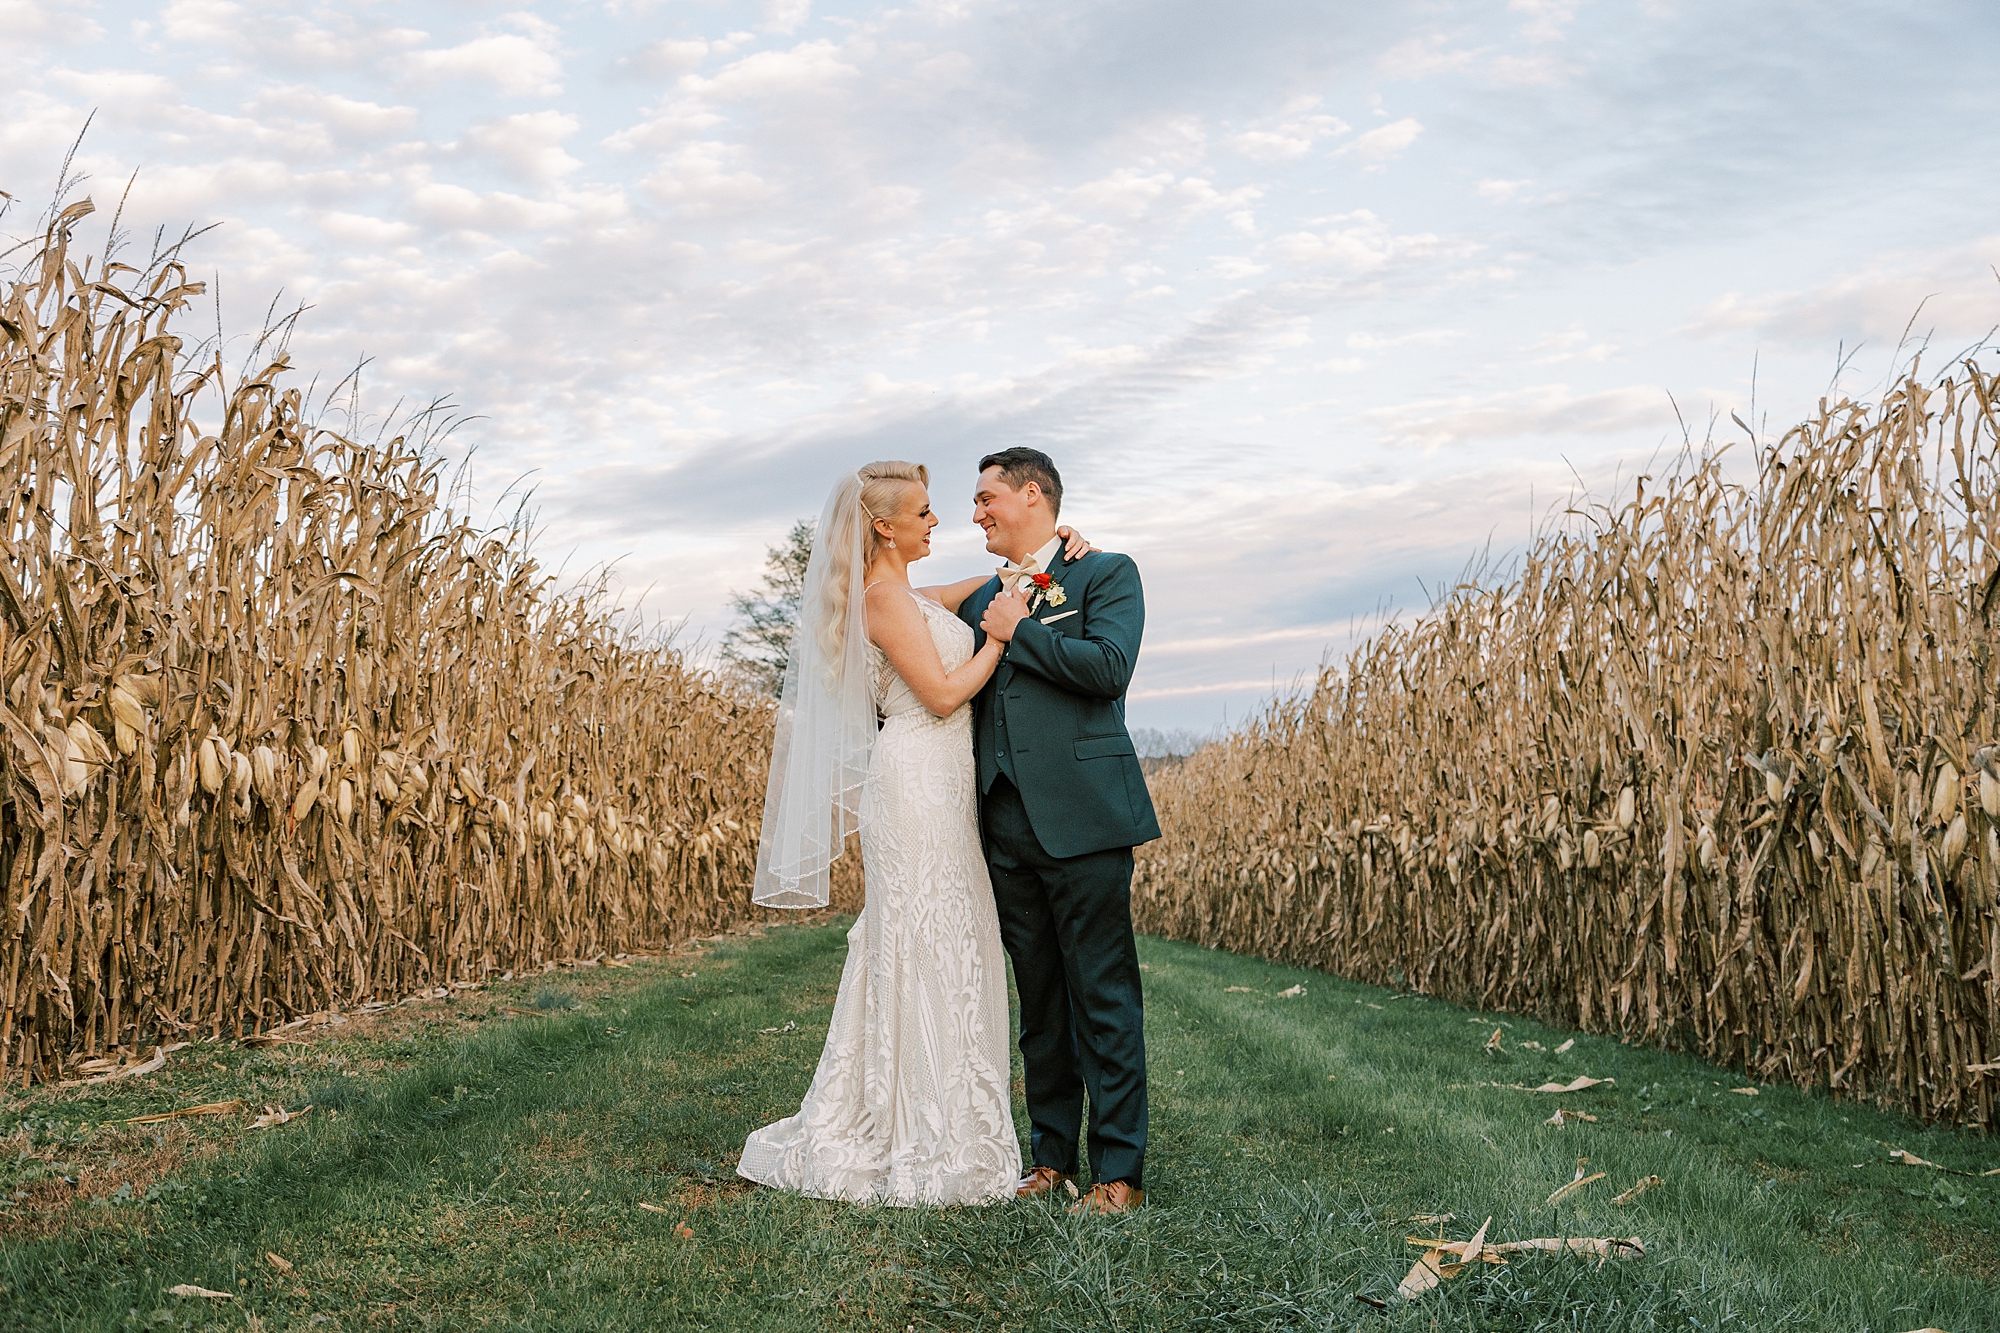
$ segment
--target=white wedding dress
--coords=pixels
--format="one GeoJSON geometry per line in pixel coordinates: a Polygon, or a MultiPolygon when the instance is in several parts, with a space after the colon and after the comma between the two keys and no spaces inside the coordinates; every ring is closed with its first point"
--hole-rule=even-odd
{"type": "MultiPolygon", "coordinates": [[[[751,1133],[741,1157],[738,1174],[759,1183],[820,1198],[901,1205],[981,1203],[1012,1197],[1022,1166],[1010,1105],[1010,1031],[1003,946],[977,825],[976,779],[969,703],[943,719],[931,715],[872,645],[875,696],[886,719],[873,746],[863,804],[864,909],[848,934],[848,952],[823,1053],[799,1113],[751,1133]]],[[[973,656],[973,631],[933,600],[915,593],[947,672],[973,656]]]]}

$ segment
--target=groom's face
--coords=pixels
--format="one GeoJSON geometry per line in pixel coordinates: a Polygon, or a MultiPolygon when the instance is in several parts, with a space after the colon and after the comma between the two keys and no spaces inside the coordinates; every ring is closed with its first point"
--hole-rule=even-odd
{"type": "Polygon", "coordinates": [[[1036,483],[1030,482],[1017,491],[1001,477],[1001,469],[996,466],[987,468],[981,473],[974,495],[974,522],[987,534],[987,551],[1013,559],[1024,553],[1014,551],[1024,536],[1036,530],[1041,494],[1036,483]]]}

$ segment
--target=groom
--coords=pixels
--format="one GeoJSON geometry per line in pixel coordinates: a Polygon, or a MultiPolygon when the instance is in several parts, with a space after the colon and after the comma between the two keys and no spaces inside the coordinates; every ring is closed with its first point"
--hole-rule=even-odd
{"type": "Polygon", "coordinates": [[[1090,1104],[1088,1152],[1093,1184],[1075,1209],[1115,1214],[1143,1204],[1142,1175],[1148,1121],[1141,984],[1129,909],[1134,846],[1162,836],[1125,722],[1123,702],[1140,645],[1144,615],[1139,571],[1124,555],[1094,552],[1066,562],[1056,531],[1063,483],[1047,454],[1012,447],[981,459],[973,517],[1007,565],[963,603],[958,615],[975,628],[976,648],[990,637],[1008,645],[993,677],[974,700],[982,833],[1004,941],[1019,989],[1027,1106],[1032,1125],[1032,1168],[1016,1190],[1019,1197],[1040,1196],[1074,1181],[1085,1092],[1090,1104]],[[1029,600],[994,600],[1002,590],[1027,592],[1029,600]]]}

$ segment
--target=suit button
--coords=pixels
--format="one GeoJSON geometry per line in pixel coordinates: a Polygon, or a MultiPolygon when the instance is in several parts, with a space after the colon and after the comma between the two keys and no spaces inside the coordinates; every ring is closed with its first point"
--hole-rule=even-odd
{"type": "Polygon", "coordinates": [[[1004,717],[996,720],[996,726],[1003,727],[1005,726],[1004,717]]]}

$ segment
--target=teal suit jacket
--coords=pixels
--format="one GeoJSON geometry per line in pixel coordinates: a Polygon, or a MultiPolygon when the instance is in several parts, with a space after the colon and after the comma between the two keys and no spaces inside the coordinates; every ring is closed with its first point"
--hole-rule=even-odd
{"type": "MultiPolygon", "coordinates": [[[[1144,622],[1143,590],[1136,564],[1124,554],[1091,552],[1072,562],[1057,556],[1049,571],[1066,595],[1059,607],[1044,598],[1018,628],[995,673],[973,701],[980,792],[989,791],[1007,756],[1037,839],[1051,856],[1063,858],[1140,844],[1162,836],[1124,718],[1124,699],[1138,655],[1144,622]]],[[[979,621],[1002,585],[996,576],[965,600],[958,615],[975,630],[976,647],[986,643],[979,621]]]]}

